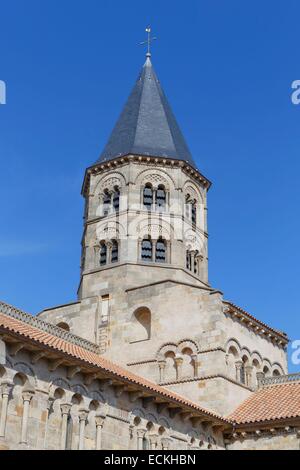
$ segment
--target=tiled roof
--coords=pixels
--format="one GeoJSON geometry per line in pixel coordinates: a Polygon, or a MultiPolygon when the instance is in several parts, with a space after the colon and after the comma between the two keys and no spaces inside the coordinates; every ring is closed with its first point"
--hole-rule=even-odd
{"type": "Polygon", "coordinates": [[[68,360],[73,357],[74,362],[79,361],[85,363],[86,367],[97,368],[100,372],[104,372],[110,376],[138,386],[145,391],[151,392],[173,402],[177,402],[178,406],[182,405],[194,410],[200,414],[214,419],[214,421],[230,424],[230,421],[213,412],[203,408],[181,396],[156,384],[126,370],[103,357],[78,345],[74,344],[22,321],[11,317],[0,312],[0,330],[6,333],[8,332],[31,342],[39,345],[43,348],[51,349],[68,356],[68,360]]]}
{"type": "Polygon", "coordinates": [[[247,398],[228,418],[238,424],[256,423],[300,417],[300,382],[294,382],[268,386],[260,389],[247,398]]]}

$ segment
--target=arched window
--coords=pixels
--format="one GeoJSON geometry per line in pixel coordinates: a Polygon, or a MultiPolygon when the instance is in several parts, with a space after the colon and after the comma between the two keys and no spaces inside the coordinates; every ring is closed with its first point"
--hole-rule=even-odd
{"type": "Polygon", "coordinates": [[[166,262],[166,242],[161,238],[159,238],[156,243],[155,260],[157,262],[161,263],[166,262]]]}
{"type": "Polygon", "coordinates": [[[141,259],[145,261],[152,261],[152,242],[150,238],[144,238],[141,245],[141,259]]]}
{"type": "Polygon", "coordinates": [[[157,190],[156,193],[156,207],[159,209],[164,210],[166,206],[166,193],[165,189],[163,185],[159,185],[157,190]]]}
{"type": "Polygon", "coordinates": [[[111,205],[111,194],[107,191],[109,190],[105,190],[103,196],[103,215],[106,216],[110,213],[111,205]]]}
{"type": "Polygon", "coordinates": [[[190,251],[186,251],[186,268],[189,270],[193,269],[192,268],[192,264],[191,253],[190,251]]]}
{"type": "Polygon", "coordinates": [[[192,223],[195,224],[196,224],[196,220],[197,206],[195,199],[194,201],[192,201],[191,205],[192,219],[192,223]]]}
{"type": "Polygon", "coordinates": [[[275,369],[272,374],[274,377],[279,376],[281,375],[279,370],[277,369],[275,369]]]}
{"type": "Polygon", "coordinates": [[[244,362],[241,366],[240,371],[240,382],[243,384],[245,384],[245,367],[244,362]]]}
{"type": "Polygon", "coordinates": [[[119,212],[120,198],[120,192],[118,187],[116,187],[114,188],[113,199],[113,207],[115,212],[119,212]]]}
{"type": "Polygon", "coordinates": [[[148,210],[151,210],[153,202],[153,190],[151,184],[146,184],[146,185],[143,192],[143,203],[144,207],[148,210]]]}
{"type": "Polygon", "coordinates": [[[187,194],[185,198],[185,212],[186,218],[187,218],[192,221],[193,224],[196,224],[197,220],[197,202],[194,198],[193,200],[189,194],[187,194]]]}
{"type": "Polygon", "coordinates": [[[246,380],[246,371],[245,367],[250,364],[247,363],[249,362],[247,356],[244,355],[242,358],[242,361],[240,371],[240,382],[247,385],[246,380]]]}
{"type": "Polygon", "coordinates": [[[66,331],[70,331],[70,329],[69,325],[65,322],[61,322],[56,325],[57,326],[62,329],[66,331]]]}
{"type": "Polygon", "coordinates": [[[190,196],[188,193],[185,198],[185,214],[186,218],[190,219],[191,217],[190,208],[191,210],[191,203],[190,205],[191,201],[190,196]]]}
{"type": "Polygon", "coordinates": [[[105,243],[103,241],[100,246],[100,265],[102,266],[106,264],[107,262],[107,247],[105,243]]]}
{"type": "Polygon", "coordinates": [[[118,262],[118,242],[115,240],[113,240],[112,242],[111,259],[111,263],[118,262]]]}
{"type": "Polygon", "coordinates": [[[145,307],[139,307],[134,313],[133,318],[132,341],[141,341],[150,339],[151,331],[151,313],[149,309],[145,307]]]}
{"type": "Polygon", "coordinates": [[[198,274],[198,261],[197,254],[198,256],[198,251],[195,252],[194,261],[194,274],[198,274]]]}

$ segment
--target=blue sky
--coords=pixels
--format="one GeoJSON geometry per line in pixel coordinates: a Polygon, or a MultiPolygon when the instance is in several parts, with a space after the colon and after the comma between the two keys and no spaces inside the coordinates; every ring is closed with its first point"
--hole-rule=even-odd
{"type": "Polygon", "coordinates": [[[144,28],[150,23],[158,40],[153,46],[153,63],[199,168],[213,183],[209,196],[209,248],[211,284],[224,292],[225,298],[238,304],[262,320],[287,332],[292,339],[300,339],[300,319],[299,280],[300,276],[299,229],[300,191],[299,187],[300,107],[291,103],[291,83],[300,77],[300,65],[298,52],[300,3],[292,0],[283,2],[226,0],[152,1],[73,0],[12,0],[1,4],[0,57],[0,78],[7,84],[7,104],[0,106],[0,204],[1,214],[0,247],[0,298],[34,314],[45,307],[74,300],[79,280],[80,248],[83,203],[80,190],[85,168],[96,161],[144,61],[144,49],[137,44],[145,38],[144,28]]]}

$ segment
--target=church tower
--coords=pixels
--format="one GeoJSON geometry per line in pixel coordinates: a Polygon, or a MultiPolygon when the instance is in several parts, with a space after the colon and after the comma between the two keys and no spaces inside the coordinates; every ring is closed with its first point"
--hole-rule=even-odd
{"type": "Polygon", "coordinates": [[[133,284],[170,278],[208,286],[207,251],[206,195],[210,184],[197,168],[155,73],[149,55],[147,59],[105,148],[96,164],[87,170],[83,188],[83,195],[86,201],[85,224],[82,248],[82,265],[79,298],[89,297],[95,290],[95,285],[104,280],[110,284],[113,290],[117,288],[121,278],[129,287],[133,284]]]}
{"type": "Polygon", "coordinates": [[[257,375],[264,370],[286,372],[285,339],[281,333],[271,329],[231,303],[224,301],[222,293],[210,286],[208,279],[207,193],[210,187],[210,181],[201,174],[195,163],[156,75],[148,52],[145,63],[107,143],[97,162],[86,170],[82,191],[85,203],[80,282],[77,302],[42,311],[40,317],[98,345],[100,353],[133,372],[154,382],[159,383],[196,402],[222,413],[228,413],[248,395],[257,382],[257,375]]]}

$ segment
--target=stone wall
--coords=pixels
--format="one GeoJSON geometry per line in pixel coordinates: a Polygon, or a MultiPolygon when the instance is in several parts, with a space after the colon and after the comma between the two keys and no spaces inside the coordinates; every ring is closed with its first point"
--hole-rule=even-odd
{"type": "Polygon", "coordinates": [[[87,378],[72,368],[59,366],[59,361],[54,367],[51,360],[36,356],[24,350],[17,352],[13,345],[8,345],[5,364],[0,366],[0,448],[5,449],[130,449],[216,449],[224,447],[221,431],[209,425],[188,419],[183,415],[169,411],[168,407],[137,395],[133,398],[119,386],[114,385],[111,380],[87,378]]]}
{"type": "Polygon", "coordinates": [[[299,427],[288,427],[263,431],[251,432],[245,433],[245,437],[241,436],[235,440],[225,445],[228,450],[300,450],[300,438],[299,427]]]}

